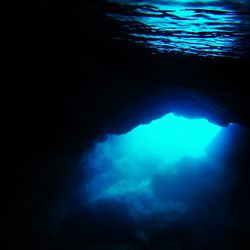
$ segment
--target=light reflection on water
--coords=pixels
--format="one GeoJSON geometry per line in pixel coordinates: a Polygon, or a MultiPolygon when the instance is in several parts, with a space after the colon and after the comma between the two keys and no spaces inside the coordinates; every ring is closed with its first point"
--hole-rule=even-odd
{"type": "MultiPolygon", "coordinates": [[[[112,11],[107,11],[107,15],[111,17],[123,27],[129,35],[129,39],[134,42],[142,44],[150,48],[156,49],[161,52],[182,52],[192,54],[197,54],[203,56],[220,56],[241,57],[247,54],[249,48],[250,22],[249,8],[246,4],[234,3],[231,1],[226,2],[220,1],[205,0],[197,2],[184,0],[168,1],[153,1],[109,0],[109,3],[115,4],[116,8],[112,8],[112,11]]],[[[123,37],[115,37],[121,39],[123,37]]]]}

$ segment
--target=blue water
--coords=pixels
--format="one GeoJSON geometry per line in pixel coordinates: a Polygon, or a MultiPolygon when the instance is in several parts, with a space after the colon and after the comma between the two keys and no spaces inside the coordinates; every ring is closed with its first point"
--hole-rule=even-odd
{"type": "Polygon", "coordinates": [[[174,214],[184,214],[190,209],[190,203],[194,204],[201,202],[204,191],[206,195],[224,186],[224,181],[220,180],[224,172],[224,158],[225,150],[229,150],[230,140],[221,148],[218,147],[221,135],[235,126],[233,125],[224,128],[211,123],[205,119],[189,119],[171,114],[167,114],[161,118],[137,127],[125,134],[119,135],[108,135],[105,141],[97,143],[89,153],[84,157],[86,162],[89,175],[86,187],[87,197],[87,201],[92,204],[103,200],[121,202],[123,206],[128,208],[130,215],[136,218],[148,216],[164,212],[171,213],[171,219],[174,214]]]}
{"type": "Polygon", "coordinates": [[[129,0],[109,0],[107,1],[115,6],[104,11],[109,16],[122,27],[123,33],[113,38],[116,39],[127,39],[144,47],[152,49],[152,51],[164,53],[168,52],[192,54],[201,56],[218,57],[243,57],[248,54],[249,48],[250,26],[249,1],[229,1],[199,0],[201,1],[179,0],[166,1],[154,0],[135,1],[129,0]]]}

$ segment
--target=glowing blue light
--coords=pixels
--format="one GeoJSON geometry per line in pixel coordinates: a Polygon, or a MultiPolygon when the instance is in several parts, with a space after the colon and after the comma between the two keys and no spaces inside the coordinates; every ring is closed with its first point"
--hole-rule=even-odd
{"type": "MultiPolygon", "coordinates": [[[[144,213],[150,213],[156,210],[167,209],[173,205],[173,201],[166,201],[156,199],[154,191],[152,187],[152,181],[159,175],[168,176],[177,176],[180,170],[177,163],[185,157],[203,159],[206,155],[206,148],[220,131],[221,127],[211,123],[204,119],[189,119],[169,114],[160,119],[152,121],[150,124],[140,125],[129,132],[121,135],[108,135],[106,141],[97,144],[87,157],[90,175],[87,188],[90,201],[94,201],[100,199],[121,199],[131,204],[130,209],[133,214],[144,213]]],[[[175,206],[183,208],[184,204],[175,204],[175,206]]]]}

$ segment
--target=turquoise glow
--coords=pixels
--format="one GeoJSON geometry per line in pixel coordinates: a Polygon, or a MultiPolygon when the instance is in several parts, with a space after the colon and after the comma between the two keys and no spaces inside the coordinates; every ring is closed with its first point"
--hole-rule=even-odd
{"type": "MultiPolygon", "coordinates": [[[[177,209],[185,210],[184,204],[177,201],[163,199],[156,196],[154,186],[155,179],[159,176],[165,176],[166,180],[170,178],[177,178],[183,170],[179,163],[184,159],[203,161],[206,156],[206,149],[216,136],[221,131],[221,127],[211,123],[205,119],[189,119],[172,114],[168,114],[148,124],[138,126],[126,134],[118,135],[108,135],[106,141],[96,144],[92,151],[87,156],[87,163],[90,177],[88,182],[87,189],[89,200],[93,202],[100,199],[117,199],[129,204],[131,214],[146,214],[166,209],[174,206],[177,209]]],[[[185,170],[190,165],[190,173],[198,166],[194,165],[186,164],[185,170]]],[[[180,191],[179,183],[174,189],[180,191]]]]}
{"type": "Polygon", "coordinates": [[[168,52],[195,54],[200,56],[241,57],[249,46],[244,42],[250,34],[250,17],[247,13],[247,1],[241,1],[195,0],[173,0],[169,1],[149,0],[140,1],[124,0],[108,0],[110,2],[129,7],[126,14],[126,8],[122,7],[122,13],[116,12],[106,13],[112,18],[121,23],[130,36],[130,40],[134,42],[163,53],[168,52]]]}

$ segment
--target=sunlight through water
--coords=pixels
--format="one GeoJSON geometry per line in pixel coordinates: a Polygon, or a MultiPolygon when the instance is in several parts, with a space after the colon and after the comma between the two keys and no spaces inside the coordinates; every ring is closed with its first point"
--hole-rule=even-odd
{"type": "Polygon", "coordinates": [[[207,155],[206,149],[221,131],[222,127],[211,123],[205,119],[188,119],[171,113],[149,123],[137,127],[125,134],[119,135],[108,135],[105,141],[97,143],[93,149],[88,154],[86,159],[89,169],[89,178],[87,186],[88,199],[93,202],[104,199],[113,199],[121,201],[128,205],[132,215],[156,213],[155,212],[168,209],[173,206],[181,210],[185,208],[182,195],[187,192],[187,188],[192,193],[196,192],[196,186],[201,179],[202,170],[206,172],[209,168],[205,162],[207,155]],[[189,171],[189,175],[183,174],[189,171]]]}

